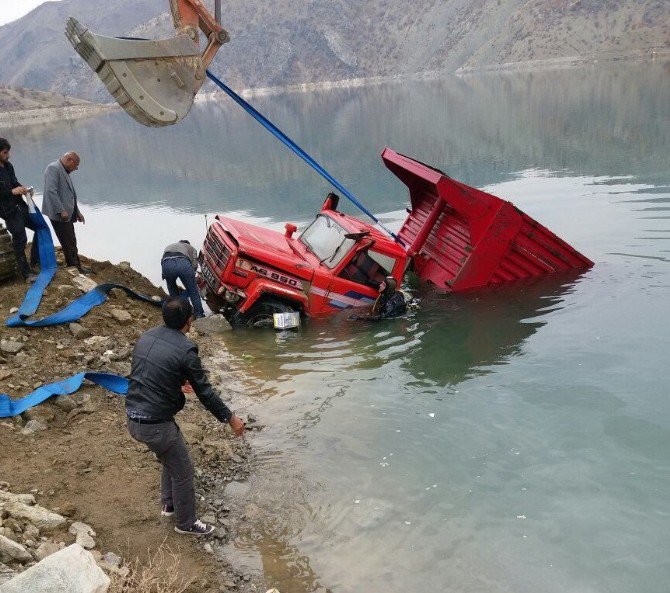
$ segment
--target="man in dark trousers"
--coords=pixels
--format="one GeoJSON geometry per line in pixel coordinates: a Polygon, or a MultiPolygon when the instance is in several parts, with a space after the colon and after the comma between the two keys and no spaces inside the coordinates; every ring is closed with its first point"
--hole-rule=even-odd
{"type": "Polygon", "coordinates": [[[37,234],[34,235],[31,253],[31,261],[29,266],[25,253],[25,249],[27,242],[26,228],[36,231],[35,227],[30,219],[28,206],[24,201],[22,196],[30,195],[31,189],[22,185],[17,179],[12,165],[9,161],[11,145],[6,139],[0,137],[0,216],[5,222],[7,229],[11,235],[16,258],[20,272],[27,281],[31,282],[35,281],[37,277],[31,268],[39,262],[37,234]]]}
{"type": "Polygon", "coordinates": [[[164,250],[161,261],[162,277],[166,280],[169,296],[180,296],[180,291],[177,285],[177,280],[181,280],[193,306],[196,319],[205,316],[195,274],[198,267],[197,251],[188,240],[183,239],[176,243],[170,244],[164,250]]]}
{"type": "Polygon", "coordinates": [[[74,151],[66,152],[60,159],[49,164],[45,170],[42,209],[43,214],[48,217],[62,248],[66,266],[76,266],[80,272],[86,274],[91,273],[91,269],[84,266],[80,262],[74,225],[75,222],[85,223],[85,219],[78,206],[77,195],[70,175],[79,168],[80,158],[74,151]]]}
{"type": "Polygon", "coordinates": [[[162,516],[175,516],[175,529],[178,533],[199,536],[210,535],[216,528],[197,519],[194,483],[194,469],[183,436],[173,417],[186,405],[182,387],[187,380],[202,403],[219,421],[228,423],[236,436],[243,435],[245,423],[229,410],[209,382],[198,354],[198,347],[186,337],[193,319],[193,309],[188,300],[180,297],[167,297],[162,308],[164,325],[147,331],[139,338],[133,353],[126,405],[129,432],[135,440],[145,443],[156,455],[163,466],[161,482],[162,516]]]}

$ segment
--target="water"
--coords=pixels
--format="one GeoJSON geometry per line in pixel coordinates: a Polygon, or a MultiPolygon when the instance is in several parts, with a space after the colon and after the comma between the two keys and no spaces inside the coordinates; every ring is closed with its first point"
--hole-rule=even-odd
{"type": "MultiPolygon", "coordinates": [[[[229,552],[236,562],[261,570],[283,591],[379,592],[384,591],[666,593],[670,579],[670,404],[668,398],[670,209],[670,66],[646,64],[416,82],[258,99],[253,103],[317,158],[387,224],[397,229],[407,200],[405,189],[382,165],[378,156],[385,145],[443,169],[455,178],[510,200],[596,262],[588,273],[465,296],[417,291],[421,308],[406,319],[374,324],[348,322],[346,314],[306,324],[298,333],[227,333],[225,343],[253,398],[249,408],[267,428],[253,438],[261,465],[247,492],[231,500],[248,514],[229,552]]],[[[67,149],[78,149],[83,159],[75,180],[88,224],[78,229],[81,251],[99,259],[128,260],[157,283],[162,247],[181,237],[199,245],[205,233],[204,214],[223,213],[281,229],[286,221],[306,224],[330,188],[235,106],[224,101],[200,104],[180,126],[161,130],[145,129],[118,113],[89,120],[8,131],[19,178],[38,187],[45,165],[67,149]]]]}

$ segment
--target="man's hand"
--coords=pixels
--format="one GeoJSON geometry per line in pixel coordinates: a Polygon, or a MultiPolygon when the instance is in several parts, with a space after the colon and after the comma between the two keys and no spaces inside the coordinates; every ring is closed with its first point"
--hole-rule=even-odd
{"type": "Polygon", "coordinates": [[[234,414],[229,419],[228,423],[233,431],[234,435],[239,437],[244,433],[245,427],[245,423],[239,418],[234,414]]]}
{"type": "Polygon", "coordinates": [[[60,215],[61,221],[66,222],[69,220],[69,214],[66,212],[64,211],[60,213],[60,215]]]}
{"type": "Polygon", "coordinates": [[[27,195],[29,192],[28,188],[24,186],[19,186],[17,187],[12,189],[11,193],[16,196],[21,195],[27,195]]]}
{"type": "Polygon", "coordinates": [[[77,221],[82,223],[85,224],[85,218],[79,211],[77,214],[77,221]]]}

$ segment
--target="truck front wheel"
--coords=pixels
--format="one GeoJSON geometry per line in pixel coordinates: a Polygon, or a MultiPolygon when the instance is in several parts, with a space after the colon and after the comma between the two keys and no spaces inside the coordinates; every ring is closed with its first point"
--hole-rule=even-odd
{"type": "Polygon", "coordinates": [[[273,313],[288,313],[297,310],[286,303],[272,299],[261,299],[253,305],[246,312],[242,313],[238,311],[233,312],[228,319],[230,324],[233,329],[237,329],[245,327],[274,327],[273,313]]]}

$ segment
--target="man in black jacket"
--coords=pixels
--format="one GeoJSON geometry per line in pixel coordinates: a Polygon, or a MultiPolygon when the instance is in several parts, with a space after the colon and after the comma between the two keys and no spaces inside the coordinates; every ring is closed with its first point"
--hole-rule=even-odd
{"type": "Polygon", "coordinates": [[[403,293],[397,289],[397,282],[392,276],[388,276],[379,284],[379,295],[372,308],[369,314],[349,316],[353,320],[363,320],[374,321],[401,316],[407,311],[407,302],[403,293]]]}
{"type": "Polygon", "coordinates": [[[144,443],[154,452],[162,464],[161,494],[163,506],[162,516],[175,516],[175,532],[199,536],[212,534],[214,527],[197,519],[192,463],[183,437],[173,417],[184,407],[186,400],[181,388],[187,380],[202,403],[219,421],[228,423],[236,436],[242,435],[245,427],[243,421],[230,411],[210,384],[199,357],[197,346],[184,335],[190,330],[194,310],[188,300],[178,297],[168,297],[162,306],[164,325],[147,331],[139,338],[133,353],[126,405],[129,432],[134,439],[144,443]]]}
{"type": "Polygon", "coordinates": [[[27,242],[26,228],[37,231],[29,216],[29,209],[22,196],[29,194],[31,190],[23,185],[17,180],[13,166],[9,161],[11,145],[5,138],[0,138],[0,216],[5,222],[7,229],[11,235],[16,258],[21,273],[27,281],[33,282],[37,277],[30,267],[37,264],[39,260],[37,234],[34,235],[31,253],[31,262],[29,266],[25,253],[25,249],[27,242]]]}

